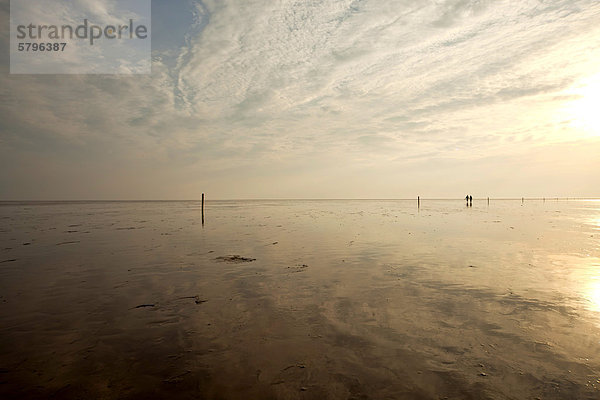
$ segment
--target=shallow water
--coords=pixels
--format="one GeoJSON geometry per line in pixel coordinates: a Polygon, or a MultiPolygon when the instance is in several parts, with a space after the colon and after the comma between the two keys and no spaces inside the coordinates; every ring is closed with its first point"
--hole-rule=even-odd
{"type": "Polygon", "coordinates": [[[328,201],[253,201],[207,202],[204,226],[198,202],[148,202],[0,203],[0,398],[74,398],[341,399],[600,399],[600,201],[541,201],[476,200],[470,209],[460,201],[423,201],[419,210],[415,201],[328,201]]]}

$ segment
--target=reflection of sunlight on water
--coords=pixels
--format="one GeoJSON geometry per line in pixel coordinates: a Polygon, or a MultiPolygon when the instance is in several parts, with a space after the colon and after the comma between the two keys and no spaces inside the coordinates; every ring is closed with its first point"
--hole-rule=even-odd
{"type": "Polygon", "coordinates": [[[574,279],[573,283],[580,288],[577,291],[584,302],[584,307],[589,310],[600,314],[600,257],[580,257],[578,260],[572,259],[569,264],[576,273],[570,278],[574,279]]]}
{"type": "Polygon", "coordinates": [[[590,308],[594,311],[600,312],[600,276],[592,278],[589,285],[587,297],[590,302],[590,308]]]}

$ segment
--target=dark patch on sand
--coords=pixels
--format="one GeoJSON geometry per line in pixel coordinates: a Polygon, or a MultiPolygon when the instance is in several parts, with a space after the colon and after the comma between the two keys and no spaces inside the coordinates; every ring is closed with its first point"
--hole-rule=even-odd
{"type": "Polygon", "coordinates": [[[308,269],[308,265],[304,264],[300,264],[293,267],[289,267],[288,265],[287,269],[290,269],[292,273],[296,273],[304,271],[307,267],[308,269]]]}
{"type": "Polygon", "coordinates": [[[151,307],[155,307],[155,304],[140,304],[142,305],[135,306],[134,309],[147,308],[151,307]]]}
{"type": "Polygon", "coordinates": [[[252,262],[257,260],[253,258],[243,257],[239,255],[231,255],[229,256],[224,256],[216,257],[215,260],[220,262],[235,263],[247,263],[252,262]]]}
{"type": "Polygon", "coordinates": [[[197,296],[188,296],[178,298],[180,299],[193,299],[196,305],[197,304],[201,304],[207,302],[208,300],[201,299],[199,295],[195,295],[197,296]]]}

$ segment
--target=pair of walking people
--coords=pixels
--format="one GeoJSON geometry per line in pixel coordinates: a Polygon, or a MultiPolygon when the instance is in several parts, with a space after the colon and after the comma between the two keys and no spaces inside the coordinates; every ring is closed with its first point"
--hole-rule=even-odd
{"type": "Polygon", "coordinates": [[[473,199],[471,195],[467,195],[465,198],[467,205],[467,206],[471,206],[472,204],[472,199],[473,199]]]}

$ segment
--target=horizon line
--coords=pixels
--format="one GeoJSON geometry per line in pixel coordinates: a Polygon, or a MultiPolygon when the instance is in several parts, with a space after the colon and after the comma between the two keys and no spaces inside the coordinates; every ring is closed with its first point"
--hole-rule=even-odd
{"type": "MultiPolygon", "coordinates": [[[[205,201],[402,201],[431,200],[438,201],[442,200],[449,201],[451,200],[464,201],[464,198],[448,197],[424,197],[418,196],[409,198],[233,198],[211,199],[205,198],[205,201]]],[[[202,201],[202,197],[197,199],[39,199],[33,200],[29,199],[9,200],[0,199],[0,203],[22,203],[77,202],[183,202],[202,201]]],[[[600,196],[547,196],[523,197],[525,196],[515,197],[489,197],[473,197],[473,200],[537,200],[600,200],[600,196]]]]}

